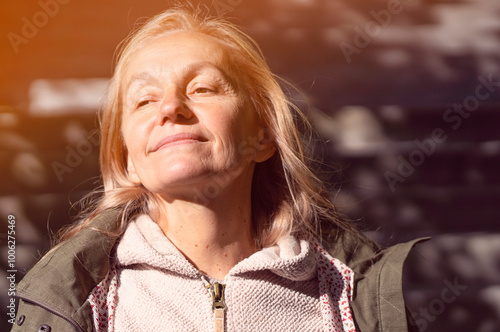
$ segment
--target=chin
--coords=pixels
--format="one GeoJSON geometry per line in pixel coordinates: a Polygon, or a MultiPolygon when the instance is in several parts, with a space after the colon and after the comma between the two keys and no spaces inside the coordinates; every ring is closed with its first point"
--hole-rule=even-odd
{"type": "Polygon", "coordinates": [[[168,192],[191,191],[195,188],[203,185],[208,177],[207,172],[193,169],[191,164],[191,167],[167,167],[163,169],[154,176],[148,177],[147,181],[142,181],[145,187],[152,192],[160,194],[168,192]]]}

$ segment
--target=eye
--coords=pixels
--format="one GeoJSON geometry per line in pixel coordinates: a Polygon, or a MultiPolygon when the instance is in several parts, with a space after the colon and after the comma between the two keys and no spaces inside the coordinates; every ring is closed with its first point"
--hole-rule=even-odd
{"type": "Polygon", "coordinates": [[[153,100],[145,100],[138,102],[138,103],[136,107],[136,108],[140,108],[145,106],[153,102],[153,100]]]}
{"type": "Polygon", "coordinates": [[[206,87],[199,87],[193,92],[196,94],[203,94],[207,93],[212,92],[212,90],[206,87]]]}

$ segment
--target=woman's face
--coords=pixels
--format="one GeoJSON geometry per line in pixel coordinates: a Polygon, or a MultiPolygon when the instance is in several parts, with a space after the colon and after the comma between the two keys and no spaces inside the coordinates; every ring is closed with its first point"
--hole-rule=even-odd
{"type": "Polygon", "coordinates": [[[176,32],[154,40],[134,54],[124,76],[122,88],[123,100],[122,134],[128,151],[128,170],[132,181],[141,183],[151,192],[169,195],[184,192],[202,186],[222,175],[233,174],[233,178],[251,179],[254,163],[270,157],[269,151],[259,145],[259,119],[245,96],[237,91],[224,68],[229,68],[228,55],[216,38],[193,32],[176,32]]]}

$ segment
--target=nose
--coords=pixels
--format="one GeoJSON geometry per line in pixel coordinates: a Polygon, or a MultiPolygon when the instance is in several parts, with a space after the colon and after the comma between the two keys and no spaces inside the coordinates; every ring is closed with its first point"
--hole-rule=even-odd
{"type": "Polygon", "coordinates": [[[157,121],[158,125],[163,125],[166,121],[175,122],[181,122],[190,119],[193,115],[190,109],[186,105],[184,96],[181,90],[175,86],[170,86],[165,90],[165,94],[160,106],[160,108],[157,117],[157,121]]]}

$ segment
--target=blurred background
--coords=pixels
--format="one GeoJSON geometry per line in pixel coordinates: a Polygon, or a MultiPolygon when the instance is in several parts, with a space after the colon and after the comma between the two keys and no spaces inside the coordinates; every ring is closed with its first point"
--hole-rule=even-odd
{"type": "MultiPolygon", "coordinates": [[[[321,139],[314,147],[326,164],[325,169],[332,187],[332,199],[373,238],[387,246],[422,236],[432,236],[432,240],[420,245],[411,257],[404,276],[408,307],[421,331],[500,331],[500,171],[500,10],[500,2],[495,0],[212,0],[203,2],[215,16],[224,14],[258,41],[273,71],[303,91],[305,96],[297,96],[297,103],[304,107],[321,139]],[[331,172],[331,166],[341,169],[341,173],[331,172]]],[[[8,303],[8,215],[15,215],[17,282],[50,245],[49,235],[71,221],[77,211],[70,206],[99,184],[97,110],[108,79],[112,75],[114,49],[140,19],[148,18],[169,6],[169,1],[40,0],[0,3],[0,223],[0,301],[3,314],[8,303]]],[[[8,316],[1,314],[0,331],[9,329],[8,316]]]]}

